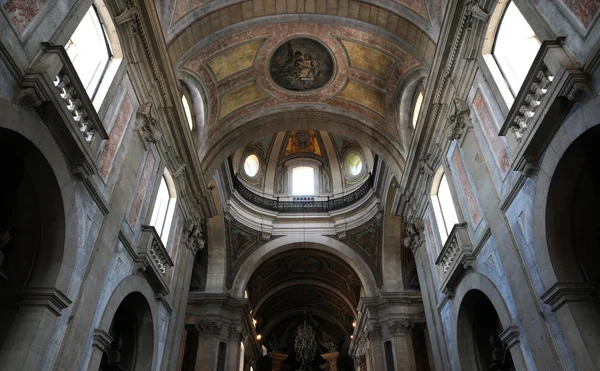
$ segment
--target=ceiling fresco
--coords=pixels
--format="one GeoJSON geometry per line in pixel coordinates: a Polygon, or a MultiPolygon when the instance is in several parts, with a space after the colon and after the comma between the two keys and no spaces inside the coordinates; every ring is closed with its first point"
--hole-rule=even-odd
{"type": "MultiPolygon", "coordinates": [[[[208,136],[212,135],[227,126],[254,114],[279,107],[301,104],[310,104],[334,107],[354,117],[358,115],[378,126],[385,134],[398,139],[399,135],[394,120],[396,108],[396,88],[402,77],[412,70],[423,66],[424,62],[389,40],[347,27],[305,23],[291,23],[274,26],[263,27],[224,38],[217,46],[213,44],[200,50],[184,62],[181,68],[198,77],[205,87],[209,113],[208,136]],[[318,40],[314,45],[323,44],[331,53],[337,71],[326,85],[318,90],[299,94],[294,91],[287,92],[273,80],[272,56],[278,48],[288,48],[289,36],[303,34],[318,40]],[[228,64],[228,58],[235,55],[236,63],[228,64]]],[[[283,78],[293,79],[301,74],[323,76],[323,81],[328,80],[330,70],[321,53],[294,50],[292,45],[292,51],[304,53],[296,68],[292,59],[292,67],[283,78]],[[306,54],[321,55],[310,62],[306,54]],[[300,61],[307,67],[300,68],[300,61]]],[[[309,79],[289,88],[298,90],[315,88],[309,79]]],[[[425,45],[430,42],[426,38],[425,45]]]]}
{"type": "Polygon", "coordinates": [[[295,38],[285,42],[277,48],[271,57],[269,62],[270,68],[270,75],[274,82],[284,89],[299,92],[309,92],[320,88],[327,84],[333,76],[335,68],[333,60],[329,51],[321,44],[315,40],[307,38],[295,38]]]}

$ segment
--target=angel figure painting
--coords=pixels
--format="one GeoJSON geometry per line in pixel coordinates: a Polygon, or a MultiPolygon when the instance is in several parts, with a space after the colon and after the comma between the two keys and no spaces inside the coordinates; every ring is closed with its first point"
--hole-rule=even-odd
{"type": "Polygon", "coordinates": [[[286,42],[277,48],[271,59],[270,66],[270,70],[271,76],[275,83],[284,89],[303,92],[317,89],[322,87],[330,81],[333,75],[334,67],[332,57],[326,48],[321,44],[314,40],[306,38],[297,38],[286,42]]]}

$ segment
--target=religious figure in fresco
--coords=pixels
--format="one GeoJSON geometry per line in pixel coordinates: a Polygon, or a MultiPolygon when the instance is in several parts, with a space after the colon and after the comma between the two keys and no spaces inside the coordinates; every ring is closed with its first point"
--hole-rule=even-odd
{"type": "Polygon", "coordinates": [[[286,147],[283,157],[298,153],[312,153],[319,156],[322,156],[322,153],[317,136],[314,130],[293,130],[289,135],[286,147]]]}
{"type": "Polygon", "coordinates": [[[310,39],[301,38],[288,41],[277,49],[271,60],[270,67],[271,76],[278,85],[286,89],[296,91],[306,91],[318,88],[326,84],[331,78],[333,74],[333,61],[328,51],[319,43],[310,39]]]}

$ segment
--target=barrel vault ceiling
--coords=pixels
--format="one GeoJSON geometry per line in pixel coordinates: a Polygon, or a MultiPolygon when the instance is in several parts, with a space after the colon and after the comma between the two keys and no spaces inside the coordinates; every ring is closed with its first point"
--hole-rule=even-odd
{"type": "Polygon", "coordinates": [[[205,152],[228,132],[232,132],[245,123],[270,115],[292,111],[325,112],[343,117],[375,130],[382,136],[400,142],[401,133],[398,129],[398,104],[403,84],[418,71],[429,68],[435,52],[438,26],[436,20],[441,12],[441,1],[411,0],[248,0],[244,1],[206,0],[157,0],[157,6],[172,63],[180,79],[197,88],[204,100],[205,126],[204,132],[205,152]],[[272,56],[281,45],[300,37],[315,40],[325,47],[333,61],[333,76],[322,88],[304,92],[289,91],[274,82],[269,69],[272,56]]]}

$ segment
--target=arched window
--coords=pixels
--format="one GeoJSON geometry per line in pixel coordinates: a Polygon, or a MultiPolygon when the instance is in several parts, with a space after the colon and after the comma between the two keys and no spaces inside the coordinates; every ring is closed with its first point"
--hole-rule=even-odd
{"type": "Polygon", "coordinates": [[[314,169],[309,166],[299,166],[292,169],[292,195],[315,195],[315,188],[314,169]]]}
{"type": "Polygon", "coordinates": [[[413,128],[416,128],[417,122],[419,117],[423,102],[424,95],[422,89],[419,88],[415,97],[414,102],[412,113],[411,121],[413,128]]]}
{"type": "Polygon", "coordinates": [[[501,92],[506,102],[511,105],[517,95],[539,49],[540,42],[535,33],[512,0],[505,8],[498,8],[496,12],[502,12],[501,16],[496,13],[492,19],[499,19],[499,23],[492,21],[488,30],[488,39],[484,44],[483,54],[491,73],[498,84],[501,92]]]}
{"type": "Polygon", "coordinates": [[[102,7],[93,4],[82,18],[79,24],[66,44],[65,49],[88,95],[98,109],[116,72],[116,68],[121,56],[117,41],[112,43],[108,33],[111,29],[112,38],[116,40],[116,32],[112,23],[108,24],[103,21],[107,19],[111,21],[108,12],[102,3],[102,7]]]}
{"type": "Polygon", "coordinates": [[[176,196],[174,186],[166,169],[165,168],[165,173],[161,179],[152,214],[150,225],[154,226],[160,236],[163,243],[166,247],[168,240],[168,238],[175,209],[176,201],[176,196]]]}
{"type": "Polygon", "coordinates": [[[182,102],[184,110],[185,115],[189,126],[190,130],[193,130],[193,119],[190,106],[188,99],[184,93],[182,96],[182,102]]]}
{"type": "Polygon", "coordinates": [[[436,178],[437,182],[434,179],[434,184],[431,195],[432,204],[442,244],[445,242],[454,225],[458,223],[458,219],[448,181],[443,169],[440,168],[435,178],[436,178]]]}

